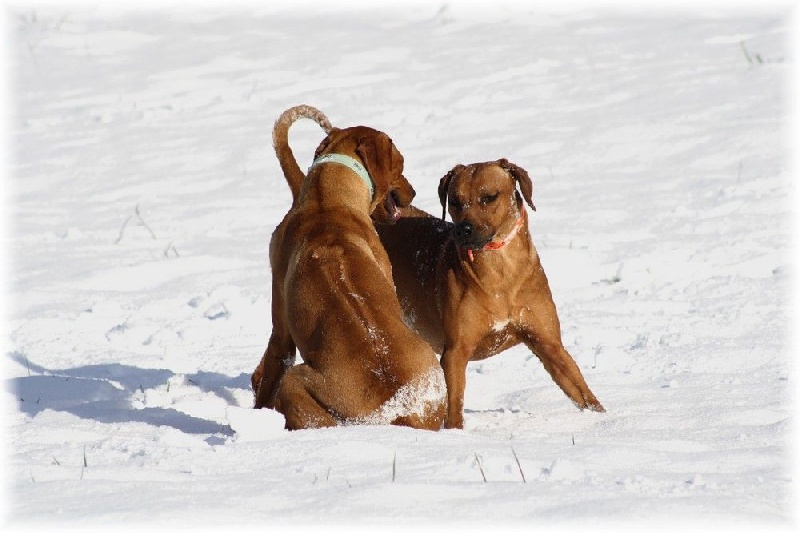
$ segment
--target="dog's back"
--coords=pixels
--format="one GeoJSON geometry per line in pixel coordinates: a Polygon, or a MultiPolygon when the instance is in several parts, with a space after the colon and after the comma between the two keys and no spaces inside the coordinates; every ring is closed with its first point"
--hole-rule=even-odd
{"type": "Polygon", "coordinates": [[[285,231],[276,246],[277,270],[286,271],[281,297],[285,303],[286,322],[303,359],[324,377],[329,386],[316,388],[315,394],[337,417],[350,423],[393,423],[397,417],[412,416],[426,407],[421,397],[419,406],[406,406],[404,410],[390,407],[393,397],[398,395],[398,383],[419,388],[418,393],[424,396],[428,386],[440,387],[439,394],[444,395],[444,382],[426,381],[430,369],[439,372],[439,366],[428,345],[403,324],[400,307],[380,264],[387,260],[375,257],[376,243],[370,243],[369,221],[342,220],[333,213],[321,212],[313,219],[303,216],[302,210],[291,215],[285,231]],[[341,386],[350,390],[342,395],[341,386]]]}
{"type": "Polygon", "coordinates": [[[449,240],[453,224],[431,216],[417,216],[409,218],[404,216],[394,224],[375,224],[376,229],[392,265],[392,275],[405,320],[437,353],[443,352],[444,336],[440,312],[437,306],[437,293],[439,280],[437,280],[437,263],[442,259],[443,251],[449,240]]]}

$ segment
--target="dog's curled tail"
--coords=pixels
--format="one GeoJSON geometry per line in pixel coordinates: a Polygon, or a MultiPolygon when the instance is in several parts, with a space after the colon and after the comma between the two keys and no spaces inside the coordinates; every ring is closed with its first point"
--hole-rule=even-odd
{"type": "Polygon", "coordinates": [[[273,145],[282,170],[290,187],[294,201],[298,197],[302,183],[305,178],[305,174],[300,168],[289,145],[288,133],[292,124],[300,118],[307,118],[313,120],[328,134],[332,128],[330,121],[320,110],[308,105],[298,105],[285,110],[276,121],[273,130],[273,145]]]}

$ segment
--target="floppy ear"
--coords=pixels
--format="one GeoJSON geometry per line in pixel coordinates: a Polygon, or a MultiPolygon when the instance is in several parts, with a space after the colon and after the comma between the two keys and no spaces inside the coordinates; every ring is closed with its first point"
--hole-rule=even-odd
{"type": "Polygon", "coordinates": [[[394,145],[390,137],[384,133],[373,130],[358,139],[355,151],[365,166],[372,180],[375,190],[370,209],[373,219],[382,220],[393,220],[399,212],[397,208],[407,207],[411,202],[416,194],[413,188],[403,174],[404,159],[402,155],[394,145]]]}
{"type": "Polygon", "coordinates": [[[392,155],[391,151],[392,145],[391,139],[386,135],[380,132],[376,132],[373,134],[365,135],[358,138],[357,144],[355,150],[356,153],[363,163],[373,182],[375,190],[373,200],[384,197],[388,192],[390,187],[391,177],[392,155]]]}
{"type": "Polygon", "coordinates": [[[389,162],[389,193],[393,194],[393,199],[396,203],[397,207],[408,207],[417,193],[403,174],[404,166],[404,157],[393,143],[389,137],[384,134],[382,135],[388,140],[389,162]]]}
{"type": "Polygon", "coordinates": [[[532,201],[532,191],[533,189],[532,182],[526,170],[503,158],[496,161],[496,164],[502,168],[511,175],[512,178],[519,184],[519,188],[526,202],[534,212],[536,208],[532,201]]]}
{"type": "Polygon", "coordinates": [[[316,149],[314,155],[314,159],[317,159],[321,155],[331,142],[334,135],[340,131],[340,128],[332,127],[325,138],[324,138],[316,149]]]}
{"type": "Polygon", "coordinates": [[[438,187],[438,194],[443,211],[442,216],[442,220],[444,221],[446,217],[447,205],[447,197],[450,184],[456,174],[465,168],[465,165],[458,164],[441,178],[438,187]]]}
{"type": "Polygon", "coordinates": [[[399,179],[391,185],[390,193],[394,194],[394,200],[397,206],[403,208],[409,206],[416,194],[416,192],[413,187],[403,175],[399,173],[399,179]]]}

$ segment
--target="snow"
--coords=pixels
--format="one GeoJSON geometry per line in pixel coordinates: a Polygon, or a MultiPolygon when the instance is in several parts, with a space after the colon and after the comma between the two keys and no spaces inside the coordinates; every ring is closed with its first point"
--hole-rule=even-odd
{"type": "Polygon", "coordinates": [[[389,424],[398,418],[416,416],[423,420],[429,416],[431,411],[436,409],[446,403],[446,388],[444,376],[441,368],[436,366],[401,387],[390,399],[385,402],[375,411],[366,416],[347,421],[346,424],[370,424],[374,425],[389,424]]]}
{"type": "MultiPolygon", "coordinates": [[[[792,317],[794,208],[792,153],[792,12],[787,4],[696,6],[652,12],[611,5],[598,9],[533,4],[443,3],[381,6],[307,2],[130,8],[118,4],[14,4],[7,9],[8,115],[6,120],[4,357],[6,519],[10,527],[294,527],[298,525],[429,525],[479,527],[607,525],[662,527],[773,527],[794,525],[792,317]],[[564,341],[607,413],[579,412],[564,395],[523,346],[468,366],[464,429],[429,432],[386,426],[352,426],[287,433],[277,413],[253,410],[249,378],[270,336],[269,237],[292,200],[269,141],[273,122],[284,109],[303,102],[321,108],[337,127],[362,124],[387,132],[401,151],[420,207],[438,215],[437,180],[456,164],[505,158],[527,169],[534,182],[535,211],[528,222],[558,307],[564,341]]],[[[307,120],[292,127],[291,143],[301,168],[307,168],[322,134],[317,124],[307,120]]]]}

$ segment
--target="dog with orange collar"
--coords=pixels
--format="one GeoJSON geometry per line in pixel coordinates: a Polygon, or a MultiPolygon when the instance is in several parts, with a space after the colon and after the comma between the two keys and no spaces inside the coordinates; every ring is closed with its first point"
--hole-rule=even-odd
{"type": "Polygon", "coordinates": [[[438,193],[443,209],[442,220],[414,207],[405,208],[399,221],[395,225],[375,224],[392,265],[392,273],[400,303],[407,321],[440,355],[449,397],[445,428],[464,428],[463,410],[467,363],[491,357],[519,344],[525,344],[540,360],[554,381],[578,408],[602,412],[606,411],[587,384],[579,368],[562,343],[559,319],[546,276],[529,232],[527,211],[522,200],[534,211],[532,183],[526,170],[504,159],[495,161],[456,166],[439,181],[438,193]],[[450,213],[453,224],[444,221],[446,210],[450,213]]]}

